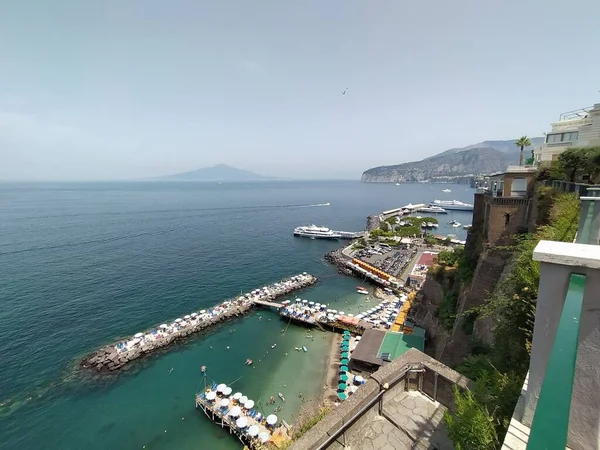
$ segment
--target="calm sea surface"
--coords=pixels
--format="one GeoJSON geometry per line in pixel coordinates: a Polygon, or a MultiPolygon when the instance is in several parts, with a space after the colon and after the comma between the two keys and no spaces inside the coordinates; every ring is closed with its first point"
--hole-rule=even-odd
{"type": "MultiPolygon", "coordinates": [[[[221,301],[304,270],[323,278],[319,284],[299,294],[302,298],[332,304],[335,309],[356,312],[370,307],[353,289],[357,280],[339,275],[321,257],[339,243],[292,237],[293,227],[313,223],[347,231],[364,230],[366,215],[405,205],[441,198],[473,202],[473,192],[463,185],[409,184],[401,186],[352,182],[277,182],[222,184],[137,182],[131,183],[0,184],[0,449],[21,449],[151,449],[237,449],[242,445],[194,409],[194,393],[203,387],[200,366],[207,365],[209,378],[228,383],[256,401],[281,392],[288,398],[279,415],[290,422],[301,404],[299,394],[309,397],[321,396],[331,336],[321,332],[289,326],[271,311],[259,311],[210,330],[147,360],[131,364],[130,369],[114,377],[86,377],[76,370],[78,358],[104,344],[221,301]],[[256,360],[256,369],[243,365],[247,357],[256,360]],[[294,346],[308,346],[308,353],[294,351],[294,346]],[[440,193],[446,186],[453,190],[451,194],[440,193]]],[[[470,213],[457,212],[441,217],[440,233],[466,234],[445,224],[452,219],[470,224],[470,213]]]]}

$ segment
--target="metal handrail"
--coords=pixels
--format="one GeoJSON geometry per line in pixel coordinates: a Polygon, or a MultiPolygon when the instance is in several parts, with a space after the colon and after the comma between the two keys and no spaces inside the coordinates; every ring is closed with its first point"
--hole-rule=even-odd
{"type": "Polygon", "coordinates": [[[571,274],[563,308],[559,321],[553,346],[550,355],[532,423],[528,441],[527,450],[536,450],[565,449],[568,437],[570,409],[576,365],[578,348],[581,316],[584,296],[585,280],[585,275],[571,274]]]}

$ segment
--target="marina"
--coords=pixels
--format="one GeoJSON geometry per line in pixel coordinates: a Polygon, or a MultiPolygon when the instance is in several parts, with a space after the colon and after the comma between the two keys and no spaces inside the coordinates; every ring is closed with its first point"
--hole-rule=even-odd
{"type": "Polygon", "coordinates": [[[305,272],[250,292],[233,299],[225,301],[211,308],[198,311],[174,320],[169,323],[164,323],[152,329],[137,333],[127,339],[122,339],[87,356],[80,363],[81,367],[95,370],[99,372],[106,371],[114,371],[120,369],[130,362],[188,336],[231,318],[241,316],[252,308],[257,305],[280,307],[282,305],[272,302],[277,298],[307,287],[317,282],[316,277],[305,272]]]}

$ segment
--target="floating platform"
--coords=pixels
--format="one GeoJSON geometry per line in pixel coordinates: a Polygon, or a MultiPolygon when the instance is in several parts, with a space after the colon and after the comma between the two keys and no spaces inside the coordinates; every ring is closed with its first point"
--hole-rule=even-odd
{"type": "Polygon", "coordinates": [[[255,402],[249,399],[240,392],[231,395],[232,389],[224,384],[214,384],[203,392],[196,395],[195,402],[196,409],[201,409],[209,419],[223,428],[228,429],[229,433],[236,436],[242,444],[253,450],[266,449],[267,443],[271,442],[278,446],[289,439],[285,422],[279,420],[277,416],[272,414],[265,417],[255,406],[255,402]]]}
{"type": "Polygon", "coordinates": [[[288,278],[281,281],[221,303],[212,308],[195,312],[176,319],[170,323],[161,324],[153,329],[138,333],[126,339],[121,340],[100,349],[84,358],[80,363],[81,367],[95,370],[99,372],[119,370],[131,361],[150,354],[156,350],[165,347],[190,335],[203,330],[211,326],[229,319],[243,315],[258,304],[278,307],[282,306],[272,301],[280,297],[315,284],[319,280],[314,276],[305,272],[288,278]]]}

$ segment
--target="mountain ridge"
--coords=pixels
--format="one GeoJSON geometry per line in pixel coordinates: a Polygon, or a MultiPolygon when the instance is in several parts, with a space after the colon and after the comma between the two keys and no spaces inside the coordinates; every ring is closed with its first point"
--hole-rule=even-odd
{"type": "MultiPolygon", "coordinates": [[[[490,140],[460,148],[454,148],[420,160],[400,164],[374,167],[364,171],[361,177],[361,182],[412,182],[429,180],[458,178],[504,171],[508,165],[518,164],[519,160],[520,149],[515,145],[516,140],[490,140]]],[[[530,138],[533,145],[524,149],[524,156],[529,158],[532,147],[543,141],[542,137],[530,138]]]]}
{"type": "Polygon", "coordinates": [[[178,173],[161,177],[155,178],[159,180],[174,181],[193,181],[216,182],[232,182],[274,180],[279,179],[275,177],[264,176],[251,171],[237,168],[224,164],[219,164],[214,166],[206,167],[190,171],[178,173]]]}

